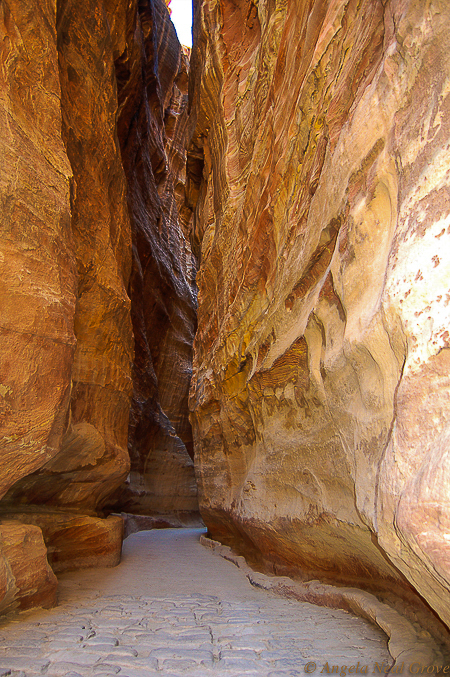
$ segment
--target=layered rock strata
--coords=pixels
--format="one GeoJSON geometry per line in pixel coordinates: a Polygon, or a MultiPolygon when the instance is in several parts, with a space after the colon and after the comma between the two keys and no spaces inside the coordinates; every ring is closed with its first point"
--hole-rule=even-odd
{"type": "Polygon", "coordinates": [[[199,306],[191,400],[201,512],[212,536],[276,571],[408,594],[415,588],[445,623],[450,624],[448,597],[450,587],[448,441],[450,429],[448,388],[450,247],[449,171],[450,121],[448,74],[450,65],[449,6],[441,0],[286,1],[202,0],[197,7],[195,25],[192,167],[204,163],[202,182],[191,172],[189,196],[197,205],[194,238],[202,259],[198,276],[199,306]]]}
{"type": "Polygon", "coordinates": [[[178,223],[177,206],[184,189],[183,93],[187,82],[187,68],[164,2],[157,0],[106,3],[101,0],[1,3],[2,52],[0,58],[0,145],[2,149],[0,251],[0,400],[1,422],[0,524],[1,550],[0,604],[5,608],[48,603],[54,600],[56,580],[47,562],[45,546],[54,569],[117,564],[121,554],[122,518],[101,519],[103,509],[129,474],[128,431],[130,404],[134,401],[130,441],[137,484],[154,472],[142,491],[156,511],[161,502],[162,512],[197,507],[193,465],[185,447],[192,448],[187,405],[195,308],[192,256],[178,223]]]}
{"type": "Polygon", "coordinates": [[[43,539],[41,530],[36,526],[25,524],[21,524],[13,520],[2,520],[0,531],[0,613],[4,613],[17,608],[24,609],[35,606],[52,607],[56,601],[57,579],[47,560],[47,550],[43,539]]]}
{"type": "MultiPolygon", "coordinates": [[[[163,0],[139,3],[136,24],[128,22],[125,48],[116,61],[119,106],[118,129],[123,164],[128,183],[128,202],[133,235],[132,268],[129,290],[132,304],[131,314],[135,341],[135,355],[133,367],[133,395],[129,427],[130,475],[118,494],[117,507],[131,514],[165,514],[198,512],[197,491],[192,460],[193,444],[187,402],[192,369],[192,346],[196,324],[196,294],[195,279],[196,265],[189,242],[179,224],[179,211],[184,204],[185,187],[188,60],[179,44],[163,0]]],[[[191,212],[184,209],[184,229],[188,227],[191,212]]]]}
{"type": "Polygon", "coordinates": [[[20,528],[30,525],[37,527],[36,531],[41,531],[43,557],[47,559],[54,573],[58,573],[63,571],[97,567],[111,567],[119,564],[121,555],[121,546],[123,534],[123,521],[121,517],[116,515],[110,515],[104,519],[62,511],[40,510],[30,509],[10,515],[3,516],[10,528],[16,522],[20,522],[20,528]],[[48,547],[45,553],[44,543],[48,547]]]}

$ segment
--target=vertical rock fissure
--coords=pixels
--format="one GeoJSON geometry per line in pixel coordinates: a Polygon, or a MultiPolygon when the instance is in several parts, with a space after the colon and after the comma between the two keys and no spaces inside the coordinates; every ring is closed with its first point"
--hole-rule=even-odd
{"type": "Polygon", "coordinates": [[[184,207],[187,121],[189,62],[178,42],[163,0],[138,3],[136,14],[137,30],[127,32],[125,49],[116,60],[118,91],[118,134],[127,185],[127,195],[132,235],[132,266],[129,290],[135,347],[133,371],[133,393],[129,429],[130,475],[118,495],[117,504],[122,511],[137,514],[186,516],[197,511],[197,493],[192,459],[193,445],[187,405],[192,365],[192,346],[196,324],[196,290],[195,283],[196,261],[181,225],[180,213],[184,207]]]}

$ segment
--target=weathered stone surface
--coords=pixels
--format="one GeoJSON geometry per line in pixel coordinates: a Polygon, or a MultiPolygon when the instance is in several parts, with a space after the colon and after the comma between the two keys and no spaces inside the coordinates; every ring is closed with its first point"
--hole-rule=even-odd
{"type": "Polygon", "coordinates": [[[0,188],[0,418],[0,453],[1,457],[0,496],[16,481],[45,464],[59,450],[66,425],[70,392],[71,368],[75,344],[74,323],[76,292],[76,277],[70,223],[69,180],[71,172],[61,134],[60,88],[56,42],[56,11],[54,3],[33,1],[25,3],[1,3],[0,10],[1,50],[0,55],[0,152],[1,157],[0,188]]]}
{"type": "Polygon", "coordinates": [[[81,3],[59,2],[57,15],[50,2],[42,14],[38,6],[5,8],[5,28],[14,33],[15,41],[6,40],[12,56],[4,61],[11,71],[4,73],[6,93],[4,128],[11,137],[7,145],[18,158],[8,158],[6,169],[19,179],[6,181],[3,189],[7,207],[4,222],[6,270],[1,301],[6,306],[2,316],[7,343],[1,354],[6,367],[2,377],[2,396],[10,422],[3,439],[14,469],[1,475],[6,489],[15,482],[4,501],[94,508],[125,478],[129,465],[126,446],[131,384],[132,341],[129,300],[126,293],[131,257],[131,238],[125,193],[125,180],[115,136],[117,100],[111,38],[104,13],[98,11],[98,1],[81,3]],[[69,202],[70,168],[73,172],[69,202]]]}
{"type": "MultiPolygon", "coordinates": [[[[50,558],[57,569],[118,562],[121,537],[118,519],[99,520],[95,517],[126,477],[131,467],[127,448],[132,379],[136,382],[131,441],[134,475],[156,511],[197,509],[193,464],[185,448],[193,449],[187,406],[195,315],[193,256],[178,223],[177,205],[184,203],[184,185],[187,67],[164,3],[85,0],[78,4],[70,0],[24,3],[14,1],[0,4],[1,51],[0,56],[0,145],[2,153],[0,180],[1,219],[0,232],[0,455],[0,495],[2,512],[27,512],[23,519],[43,526],[50,558]],[[133,323],[136,336],[136,366],[133,374],[133,323]],[[129,295],[133,295],[133,322],[129,295]]],[[[139,507],[141,498],[132,491],[132,507],[139,507]]],[[[191,214],[185,209],[186,225],[191,214]]]]}
{"type": "Polygon", "coordinates": [[[49,607],[54,605],[56,601],[57,580],[47,561],[47,552],[41,530],[36,526],[3,519],[0,525],[0,612],[10,611],[15,608],[27,608],[37,606],[49,607]]]}
{"type": "Polygon", "coordinates": [[[42,532],[45,544],[48,550],[47,554],[49,562],[54,572],[58,572],[95,567],[106,567],[115,566],[120,563],[123,535],[123,519],[119,516],[110,515],[105,519],[59,511],[36,512],[31,510],[5,515],[5,519],[17,521],[24,524],[31,524],[39,527],[42,532]]]}
{"type": "Polygon", "coordinates": [[[58,3],[57,28],[62,118],[62,133],[73,172],[71,207],[71,232],[69,242],[72,248],[77,272],[77,297],[74,320],[76,344],[71,371],[72,386],[68,424],[57,454],[40,470],[16,484],[7,497],[8,503],[17,501],[60,506],[94,509],[119,485],[128,472],[129,462],[126,445],[131,384],[132,340],[129,300],[126,291],[130,268],[131,240],[125,193],[125,180],[115,135],[117,104],[113,55],[108,23],[96,0],[87,0],[81,4],[68,1],[58,3]]]}
{"type": "Polygon", "coordinates": [[[197,207],[194,235],[202,259],[198,276],[199,310],[191,401],[201,513],[213,537],[231,544],[279,572],[290,571],[407,594],[411,584],[449,625],[448,463],[448,357],[450,216],[448,184],[450,112],[447,75],[450,64],[449,6],[441,0],[336,1],[238,2],[203,0],[197,7],[194,32],[197,42],[193,52],[195,129],[188,164],[189,198],[197,207]]]}
{"type": "MultiPolygon", "coordinates": [[[[179,44],[163,0],[139,4],[137,18],[132,12],[126,39],[126,47],[116,59],[119,102],[118,132],[124,169],[128,182],[128,201],[133,237],[133,259],[129,292],[132,303],[131,313],[135,340],[135,357],[133,369],[133,400],[131,409],[129,445],[131,472],[119,495],[117,506],[128,512],[143,514],[198,510],[197,494],[192,459],[192,438],[187,401],[192,368],[192,345],[196,321],[195,264],[189,243],[180,228],[178,210],[184,202],[184,186],[187,107],[188,63],[179,44]]],[[[185,210],[185,228],[191,213],[185,210]]]]}
{"type": "MultiPolygon", "coordinates": [[[[124,543],[125,556],[122,565],[111,575],[92,570],[63,575],[60,586],[60,604],[58,608],[26,616],[21,622],[3,626],[0,650],[0,670],[28,676],[42,674],[65,677],[124,674],[133,677],[213,677],[217,675],[231,677],[282,677],[302,675],[306,662],[319,658],[337,664],[363,663],[372,667],[376,660],[385,669],[393,663],[387,648],[387,636],[365,621],[347,613],[281,599],[252,587],[238,569],[200,546],[195,530],[136,533],[124,543]]],[[[405,663],[403,673],[407,675],[409,666],[405,663]]]]}

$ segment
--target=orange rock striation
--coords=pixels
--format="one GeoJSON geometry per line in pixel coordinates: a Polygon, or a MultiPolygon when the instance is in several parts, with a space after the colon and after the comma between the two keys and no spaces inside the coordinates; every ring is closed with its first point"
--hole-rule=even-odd
{"type": "Polygon", "coordinates": [[[177,205],[184,201],[184,142],[187,66],[163,0],[151,0],[147,3],[94,0],[21,3],[15,0],[0,5],[1,52],[0,57],[0,144],[3,164],[0,179],[1,224],[0,229],[0,451],[2,463],[0,486],[0,610],[54,603],[56,580],[46,558],[56,571],[79,567],[117,564],[120,557],[123,528],[121,517],[103,518],[105,505],[117,502],[118,491],[132,469],[125,508],[161,512],[195,510],[197,503],[193,465],[186,448],[193,450],[187,405],[195,315],[194,262],[178,220],[177,205]],[[128,430],[132,402],[131,436],[128,430]]]}
{"type": "Polygon", "coordinates": [[[193,239],[200,256],[198,330],[195,340],[191,406],[201,513],[212,536],[276,571],[411,595],[414,588],[448,626],[450,622],[448,598],[450,579],[448,438],[450,430],[449,398],[450,242],[450,97],[447,77],[450,66],[450,6],[443,0],[356,0],[344,1],[201,0],[196,8],[194,29],[192,146],[188,158],[188,197],[196,207],[193,239]]]}

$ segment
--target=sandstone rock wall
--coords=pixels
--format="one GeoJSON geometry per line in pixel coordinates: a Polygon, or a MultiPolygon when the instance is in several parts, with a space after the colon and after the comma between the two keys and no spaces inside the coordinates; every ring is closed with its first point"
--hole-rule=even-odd
{"type": "Polygon", "coordinates": [[[196,204],[195,245],[200,252],[198,331],[196,335],[191,403],[201,512],[212,537],[232,545],[272,570],[410,594],[413,587],[446,623],[450,623],[448,599],[450,581],[448,444],[449,434],[449,353],[450,211],[449,4],[441,0],[349,0],[258,0],[201,0],[195,18],[193,134],[189,168],[203,168],[202,182],[191,169],[189,197],[196,204]]]}
{"type": "MultiPolygon", "coordinates": [[[[126,186],[116,134],[117,97],[112,47],[106,13],[96,0],[86,0],[81,4],[68,0],[59,2],[56,23],[61,95],[60,107],[62,120],[59,126],[73,173],[71,181],[71,220],[67,238],[75,266],[76,302],[72,318],[75,348],[73,358],[67,365],[72,369],[65,388],[70,390],[70,407],[63,412],[67,422],[63,439],[53,450],[52,458],[35,473],[16,483],[6,501],[63,506],[93,510],[119,485],[128,472],[127,435],[131,388],[131,367],[133,356],[133,343],[130,318],[130,302],[126,292],[131,266],[131,235],[126,200],[126,186]]],[[[29,364],[27,369],[36,370],[36,365],[29,364]]]]}
{"type": "Polygon", "coordinates": [[[51,607],[55,604],[57,583],[56,577],[47,560],[47,549],[44,542],[41,530],[37,526],[26,524],[21,524],[13,520],[2,520],[0,531],[0,613],[8,612],[15,608],[24,609],[35,606],[51,607]]]}
{"type": "MultiPolygon", "coordinates": [[[[71,170],[61,132],[60,88],[56,28],[56,4],[51,2],[10,3],[2,2],[0,6],[1,55],[0,60],[0,143],[1,149],[0,200],[1,205],[0,278],[1,431],[0,436],[1,464],[0,497],[4,495],[13,484],[42,467],[59,452],[67,425],[71,390],[71,372],[75,349],[76,265],[71,228],[70,187],[71,170]]],[[[7,610],[16,605],[51,604],[55,601],[56,579],[47,562],[45,546],[40,528],[2,520],[0,527],[1,551],[0,578],[0,609],[7,610]]]]}
{"type": "Polygon", "coordinates": [[[2,465],[0,492],[2,496],[14,482],[41,467],[59,451],[67,423],[71,370],[75,346],[76,266],[71,234],[69,182],[71,170],[61,133],[60,83],[56,42],[56,8],[54,3],[18,3],[13,12],[7,3],[1,4],[0,27],[2,34],[0,109],[2,171],[0,181],[1,219],[0,294],[1,350],[1,443],[2,465]],[[41,17],[37,25],[33,20],[37,13],[41,17]]]}
{"type": "MultiPolygon", "coordinates": [[[[196,319],[195,261],[188,240],[179,225],[179,211],[184,204],[185,185],[188,61],[179,44],[163,0],[139,3],[137,17],[128,24],[125,49],[116,59],[119,102],[118,130],[124,168],[128,181],[128,200],[133,236],[132,270],[129,290],[132,303],[132,318],[135,341],[135,356],[133,368],[133,396],[130,419],[129,444],[132,471],[118,495],[117,505],[121,510],[136,514],[160,514],[198,511],[197,491],[192,460],[193,446],[187,401],[192,368],[192,348],[196,319]]],[[[185,209],[185,230],[192,215],[185,209]]]]}
{"type": "Polygon", "coordinates": [[[197,507],[193,465],[185,447],[192,447],[187,405],[195,308],[192,255],[178,224],[177,204],[184,200],[184,94],[187,84],[187,68],[163,0],[132,2],[95,0],[30,2],[4,1],[0,3],[1,52],[0,57],[0,143],[2,154],[0,177],[0,457],[0,609],[54,602],[56,580],[46,560],[46,548],[54,569],[116,564],[120,557],[122,537],[121,518],[100,519],[102,510],[129,474],[128,433],[130,405],[134,399],[131,433],[132,468],[145,498],[151,493],[152,507],[163,511],[197,507]],[[147,460],[153,449],[157,457],[147,460]]]}

